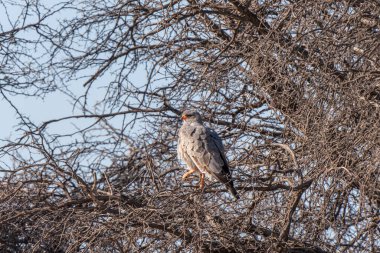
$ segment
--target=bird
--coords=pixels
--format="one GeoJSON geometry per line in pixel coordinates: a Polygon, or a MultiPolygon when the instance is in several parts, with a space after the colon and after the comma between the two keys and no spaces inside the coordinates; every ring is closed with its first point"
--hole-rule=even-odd
{"type": "Polygon", "coordinates": [[[235,188],[234,187],[230,170],[226,157],[222,140],[216,132],[212,129],[204,126],[202,118],[199,112],[195,110],[184,110],[181,116],[183,123],[179,131],[178,138],[178,144],[177,148],[178,156],[182,161],[186,163],[188,171],[182,176],[182,180],[186,180],[191,175],[197,171],[200,175],[199,187],[203,192],[205,183],[205,176],[210,179],[214,179],[224,184],[228,190],[234,197],[236,199],[240,198],[235,188]]]}

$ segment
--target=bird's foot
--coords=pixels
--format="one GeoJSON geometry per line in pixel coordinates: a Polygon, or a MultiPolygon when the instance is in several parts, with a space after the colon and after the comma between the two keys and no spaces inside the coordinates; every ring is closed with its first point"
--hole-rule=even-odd
{"type": "Polygon", "coordinates": [[[182,181],[188,180],[187,179],[188,177],[196,171],[196,169],[192,169],[190,170],[183,175],[182,177],[182,181]]]}

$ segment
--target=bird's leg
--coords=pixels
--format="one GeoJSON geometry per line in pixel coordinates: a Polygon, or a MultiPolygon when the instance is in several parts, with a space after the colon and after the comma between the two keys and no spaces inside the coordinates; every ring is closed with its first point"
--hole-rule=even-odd
{"type": "Polygon", "coordinates": [[[186,180],[186,178],[198,170],[196,168],[192,168],[194,169],[191,169],[182,176],[182,180],[186,180]]]}
{"type": "Polygon", "coordinates": [[[204,182],[205,174],[201,173],[200,174],[200,180],[199,187],[203,192],[204,186],[204,182]]]}

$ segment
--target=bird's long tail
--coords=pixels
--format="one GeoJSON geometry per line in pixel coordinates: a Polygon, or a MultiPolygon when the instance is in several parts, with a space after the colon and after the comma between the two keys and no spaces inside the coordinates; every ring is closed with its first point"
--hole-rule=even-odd
{"type": "Polygon", "coordinates": [[[233,182],[231,181],[229,181],[226,185],[229,192],[233,195],[236,200],[240,199],[240,198],[236,190],[233,185],[233,182]]]}

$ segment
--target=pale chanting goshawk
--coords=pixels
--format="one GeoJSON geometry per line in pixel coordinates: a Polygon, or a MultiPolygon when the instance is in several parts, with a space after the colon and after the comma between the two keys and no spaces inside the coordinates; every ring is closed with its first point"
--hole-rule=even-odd
{"type": "Polygon", "coordinates": [[[184,180],[196,171],[200,174],[200,182],[199,186],[203,191],[204,185],[204,180],[205,176],[211,179],[215,179],[224,184],[231,193],[236,199],[240,199],[235,188],[234,188],[230,170],[226,158],[223,144],[221,139],[215,131],[203,125],[203,122],[200,114],[194,110],[187,110],[182,113],[181,119],[183,120],[183,124],[179,131],[178,146],[178,157],[185,162],[189,171],[183,175],[182,180],[184,180]]]}

